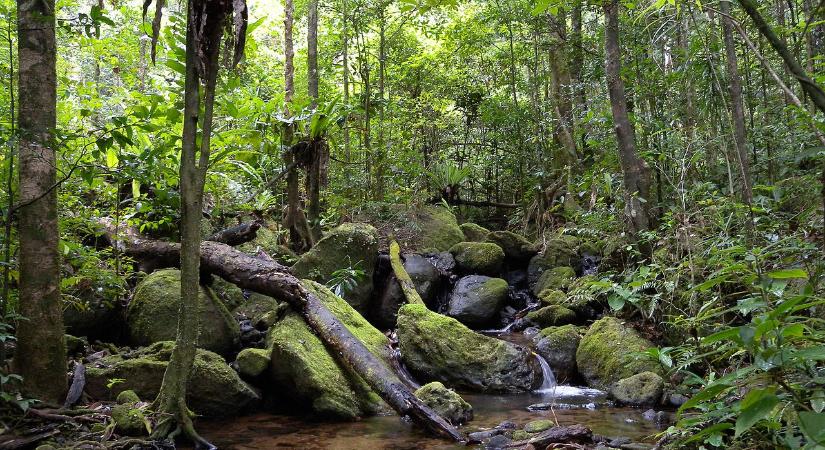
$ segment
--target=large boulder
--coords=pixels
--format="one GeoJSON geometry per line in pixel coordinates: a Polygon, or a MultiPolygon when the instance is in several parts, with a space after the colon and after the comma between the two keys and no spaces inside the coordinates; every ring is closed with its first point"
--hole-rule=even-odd
{"type": "MultiPolygon", "coordinates": [[[[175,342],[166,341],[156,343],[127,355],[114,355],[103,358],[89,365],[86,371],[86,385],[85,390],[92,398],[101,400],[114,399],[123,391],[132,390],[142,399],[154,399],[159,391],[175,342]]],[[[260,398],[255,390],[240,379],[237,373],[218,355],[209,351],[198,349],[196,355],[187,391],[187,404],[197,414],[215,417],[236,415],[252,407],[260,398]]]]}
{"type": "Polygon", "coordinates": [[[357,280],[354,288],[344,294],[345,300],[358,310],[363,312],[370,299],[373,287],[373,275],[378,255],[378,234],[376,229],[370,225],[361,223],[345,223],[332,230],[326,235],[308,252],[302,255],[292,267],[293,272],[296,276],[313,280],[322,283],[328,283],[340,269],[354,268],[363,271],[363,277],[357,280]]]}
{"type": "Polygon", "coordinates": [[[612,385],[620,380],[645,371],[660,372],[660,367],[654,361],[640,357],[637,353],[653,347],[652,343],[642,337],[633,329],[623,324],[619,319],[612,317],[605,317],[592,324],[581,340],[577,351],[576,360],[579,371],[585,379],[589,385],[607,391],[612,385]]]}
{"type": "Polygon", "coordinates": [[[643,372],[620,380],[612,386],[609,393],[611,397],[621,404],[632,406],[653,406],[659,404],[663,394],[664,386],[664,382],[662,378],[659,374],[651,372],[643,372]]]}
{"type": "Polygon", "coordinates": [[[508,260],[520,263],[526,262],[533,256],[537,254],[537,246],[521,235],[508,231],[495,231],[488,234],[486,238],[487,242],[495,243],[502,248],[508,260]]]}
{"type": "MultiPolygon", "coordinates": [[[[417,254],[405,254],[403,260],[403,265],[412,280],[417,292],[426,304],[431,304],[435,301],[438,290],[441,285],[442,279],[440,271],[436,268],[431,259],[417,254]]],[[[384,289],[375,298],[375,302],[371,312],[371,318],[377,326],[389,329],[395,327],[398,309],[407,302],[398,282],[393,277],[389,276],[384,283],[384,289]]]]}
{"type": "Polygon", "coordinates": [[[465,236],[465,240],[471,242],[483,242],[487,237],[490,233],[490,230],[479,225],[474,223],[468,222],[460,225],[460,227],[465,236]]]}
{"type": "Polygon", "coordinates": [[[528,313],[526,317],[531,323],[538,327],[543,328],[553,326],[565,325],[572,323],[576,320],[576,313],[570,309],[563,306],[555,305],[550,305],[528,313]]]}
{"type": "Polygon", "coordinates": [[[581,338],[576,327],[572,325],[565,325],[556,327],[549,327],[542,330],[537,337],[536,352],[546,360],[552,369],[556,378],[559,383],[569,382],[577,375],[576,354],[581,338]]]}
{"type": "MultiPolygon", "coordinates": [[[[281,386],[284,394],[300,404],[308,406],[314,413],[324,417],[350,420],[384,411],[387,407],[359,376],[338,362],[320,339],[297,312],[288,311],[282,319],[270,328],[268,335],[268,347],[271,352],[270,372],[274,385],[281,386]]],[[[388,338],[364,319],[352,306],[320,284],[305,279],[304,286],[318,297],[331,312],[377,357],[387,363],[390,359],[388,338]]]]}
{"type": "Polygon", "coordinates": [[[120,301],[115,301],[87,292],[74,300],[71,304],[64,308],[63,319],[67,332],[75,336],[85,336],[92,340],[98,339],[108,341],[120,338],[125,327],[125,309],[120,301]]]}
{"type": "Polygon", "coordinates": [[[420,241],[419,248],[423,251],[439,252],[447,251],[454,245],[465,240],[464,234],[458,224],[455,216],[452,212],[445,208],[436,206],[426,206],[414,211],[413,214],[413,219],[416,226],[420,231],[420,241]]]}
{"type": "Polygon", "coordinates": [[[494,276],[500,274],[505,257],[503,250],[498,245],[491,243],[467,242],[461,242],[451,247],[449,251],[455,258],[459,271],[466,274],[478,274],[494,276]]]}
{"type": "Polygon", "coordinates": [[[476,333],[454,319],[434,312],[419,304],[407,304],[398,311],[398,338],[402,358],[409,369],[424,381],[440,381],[456,388],[479,392],[528,392],[541,378],[541,374],[530,351],[511,343],[476,333]]]}
{"type": "Polygon", "coordinates": [[[544,249],[539,253],[531,258],[528,267],[528,278],[531,286],[537,282],[540,276],[545,270],[557,267],[566,266],[576,268],[580,262],[580,258],[578,253],[579,239],[574,236],[559,234],[545,236],[543,242],[538,243],[538,247],[544,249]]]}
{"type": "Polygon", "coordinates": [[[561,266],[545,270],[539,277],[533,287],[533,292],[536,296],[540,296],[542,292],[548,289],[566,291],[574,280],[576,276],[574,269],[568,266],[561,266]]]}
{"type": "Polygon", "coordinates": [[[446,251],[455,244],[465,240],[464,234],[458,224],[455,216],[449,209],[434,205],[414,206],[403,204],[393,204],[378,202],[373,202],[362,205],[357,211],[353,211],[354,220],[370,223],[378,229],[382,238],[381,248],[388,248],[388,237],[391,236],[398,241],[402,248],[419,253],[434,253],[446,251]]]}
{"type": "MultiPolygon", "coordinates": [[[[127,313],[128,334],[132,344],[142,346],[157,342],[174,340],[176,336],[178,311],[180,304],[181,278],[180,271],[175,269],[166,269],[151,273],[137,285],[132,299],[128,306],[127,313]]],[[[226,354],[232,351],[239,342],[240,330],[237,322],[210,288],[201,286],[199,290],[198,309],[199,332],[197,343],[198,347],[221,354],[226,354]]]]}
{"type": "Polygon", "coordinates": [[[447,315],[455,318],[465,325],[472,326],[483,326],[489,324],[496,315],[508,297],[508,286],[506,280],[478,275],[471,275],[462,278],[457,282],[450,298],[447,315]]]}
{"type": "Polygon", "coordinates": [[[473,411],[472,406],[463,399],[459,394],[452,390],[447,388],[441,383],[436,381],[426,384],[414,392],[415,396],[446,420],[452,424],[457,425],[466,423],[473,419],[473,411]]]}

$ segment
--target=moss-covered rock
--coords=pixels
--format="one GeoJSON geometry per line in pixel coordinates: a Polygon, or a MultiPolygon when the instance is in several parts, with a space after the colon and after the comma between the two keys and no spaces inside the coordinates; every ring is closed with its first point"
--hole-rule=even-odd
{"type": "Polygon", "coordinates": [[[612,386],[609,393],[611,397],[621,404],[633,406],[652,406],[660,403],[663,394],[664,386],[664,381],[659,374],[647,371],[620,380],[612,386]]]}
{"type": "Polygon", "coordinates": [[[454,214],[445,208],[437,206],[426,206],[414,211],[414,218],[416,226],[420,229],[420,240],[419,249],[438,252],[447,251],[454,245],[465,240],[464,234],[458,224],[454,214]]]}
{"type": "Polygon", "coordinates": [[[126,390],[119,393],[116,398],[116,402],[119,404],[133,404],[138,403],[141,401],[138,395],[132,390],[126,390]]]}
{"type": "Polygon", "coordinates": [[[561,266],[548,269],[541,274],[533,287],[533,291],[536,296],[540,296],[543,291],[548,289],[553,290],[559,290],[566,291],[569,287],[575,278],[576,274],[573,268],[568,266],[561,266]]]}
{"type": "Polygon", "coordinates": [[[451,295],[447,311],[447,315],[455,318],[464,324],[470,326],[487,326],[496,315],[508,297],[508,285],[505,280],[478,275],[471,275],[462,278],[457,282],[451,295]]]}
{"type": "Polygon", "coordinates": [[[292,265],[298,258],[296,254],[286,246],[280,244],[280,239],[278,234],[268,224],[258,229],[255,239],[238,246],[238,250],[251,254],[257,254],[261,249],[265,252],[277,262],[284,265],[292,265]]]}
{"type": "Polygon", "coordinates": [[[536,344],[536,352],[542,356],[548,363],[551,367],[558,382],[562,383],[571,381],[577,374],[576,358],[576,354],[581,338],[578,330],[575,326],[569,324],[561,326],[543,328],[538,337],[538,341],[536,344]]]}
{"type": "Polygon", "coordinates": [[[532,242],[523,236],[509,231],[497,231],[487,234],[486,241],[499,245],[503,250],[507,259],[516,262],[526,262],[537,253],[537,246],[532,242]]]}
{"type": "Polygon", "coordinates": [[[534,359],[529,350],[501,340],[475,333],[455,319],[430,311],[423,305],[407,304],[398,311],[398,339],[402,357],[408,368],[423,380],[431,381],[436,380],[458,388],[481,392],[527,392],[541,376],[534,364],[534,359]]]}
{"type": "MultiPolygon", "coordinates": [[[[391,273],[388,273],[384,280],[375,280],[378,291],[374,297],[370,312],[370,320],[379,327],[386,329],[391,329],[395,328],[398,309],[407,302],[398,282],[391,273]]],[[[436,303],[436,297],[443,280],[440,272],[429,258],[418,254],[403,254],[403,265],[414,285],[417,292],[426,305],[436,303]]],[[[387,267],[386,272],[392,272],[387,267]]]]}
{"type": "Polygon", "coordinates": [[[596,294],[597,289],[591,284],[598,279],[592,275],[586,275],[570,281],[567,294],[559,290],[553,289],[545,289],[538,294],[541,304],[563,306],[574,311],[579,319],[590,319],[595,318],[596,312],[603,309],[600,299],[596,294]]]}
{"type": "Polygon", "coordinates": [[[65,338],[67,355],[73,355],[84,352],[86,347],[88,343],[87,339],[77,337],[66,333],[65,338]]]}
{"type": "Polygon", "coordinates": [[[235,308],[233,312],[236,314],[242,314],[251,320],[252,324],[256,324],[262,320],[264,316],[270,313],[278,313],[284,309],[286,305],[272,297],[257,293],[251,293],[251,295],[235,308]]]}
{"type": "Polygon", "coordinates": [[[553,234],[544,237],[543,241],[538,243],[539,248],[544,248],[541,252],[530,259],[528,267],[528,279],[531,285],[535,284],[543,272],[548,269],[565,266],[574,268],[578,266],[579,262],[578,245],[579,247],[579,239],[574,236],[559,234],[553,234]]]}
{"type": "Polygon", "coordinates": [[[296,276],[323,283],[330,281],[338,270],[349,268],[356,268],[364,272],[364,276],[358,279],[353,289],[345,293],[344,299],[359,311],[364,311],[372,293],[373,287],[373,275],[378,255],[378,237],[377,230],[370,225],[361,223],[345,223],[332,230],[323,238],[308,252],[302,255],[292,267],[293,272],[296,276]]]}
{"type": "Polygon", "coordinates": [[[582,338],[577,351],[576,361],[579,371],[585,379],[589,385],[606,391],[615,383],[620,380],[645,371],[659,372],[658,364],[635,354],[654,346],[650,342],[642,337],[633,329],[624,325],[619,319],[612,317],[604,317],[591,325],[587,332],[582,338]]]}
{"type": "MultiPolygon", "coordinates": [[[[112,355],[97,361],[93,366],[87,367],[86,378],[86,391],[92,398],[104,400],[114,398],[124,390],[133,390],[140,398],[152,399],[157,396],[174,344],[170,341],[163,341],[127,355],[112,355]],[[111,389],[107,386],[112,379],[118,382],[111,384],[111,389]]],[[[206,416],[218,417],[236,415],[254,405],[260,398],[254,389],[241,380],[236,372],[217,354],[199,349],[197,351],[187,393],[187,403],[194,412],[206,416]]]]}
{"type": "MultiPolygon", "coordinates": [[[[275,384],[282,386],[286,395],[307,406],[316,414],[326,417],[342,419],[352,419],[381,412],[386,409],[386,405],[357,375],[339,363],[297,312],[290,311],[268,331],[268,348],[271,352],[270,373],[275,384]]],[[[389,361],[388,338],[371,325],[348,303],[320,284],[305,279],[304,286],[315,294],[336,317],[376,356],[384,361],[389,361]]]]}
{"type": "Polygon", "coordinates": [[[549,305],[534,311],[529,312],[526,316],[528,320],[538,327],[542,328],[546,327],[564,325],[572,323],[576,320],[576,313],[568,308],[558,305],[549,305]]]}
{"type": "Polygon", "coordinates": [[[236,361],[239,373],[243,376],[249,378],[254,378],[264,373],[269,366],[271,361],[271,352],[269,349],[247,348],[237,354],[236,361]]]}
{"type": "Polygon", "coordinates": [[[468,403],[458,394],[454,391],[445,387],[442,383],[436,381],[427,384],[416,390],[414,394],[424,403],[431,408],[443,418],[452,424],[456,425],[466,423],[473,419],[473,411],[472,406],[468,403]]]}
{"type": "MultiPolygon", "coordinates": [[[[178,311],[181,299],[180,294],[180,271],[175,269],[167,269],[154,272],[142,280],[137,286],[132,299],[128,306],[127,320],[130,342],[135,345],[145,345],[162,341],[174,340],[176,336],[178,311]]],[[[200,287],[198,306],[199,333],[197,344],[201,348],[223,354],[229,353],[238,344],[240,333],[238,324],[223,304],[208,287],[200,287]]]]}
{"type": "Polygon", "coordinates": [[[220,301],[225,305],[227,309],[231,311],[237,307],[245,301],[243,290],[234,284],[227,281],[220,277],[213,276],[210,286],[212,290],[220,301]]]}
{"type": "Polygon", "coordinates": [[[115,424],[115,429],[118,434],[129,436],[140,436],[148,434],[147,427],[147,421],[145,415],[142,410],[136,407],[132,404],[118,404],[113,406],[111,413],[111,417],[115,424]]]}
{"type": "Polygon", "coordinates": [[[468,222],[460,225],[461,230],[464,234],[465,240],[471,242],[482,242],[486,239],[490,232],[490,230],[479,225],[474,223],[468,222]]]}
{"type": "Polygon", "coordinates": [[[532,434],[541,432],[549,429],[555,426],[554,421],[547,419],[539,419],[527,423],[524,428],[524,431],[532,434]]]}
{"type": "Polygon", "coordinates": [[[500,273],[505,257],[503,250],[498,245],[491,243],[469,242],[461,242],[451,247],[449,251],[455,258],[459,271],[466,274],[478,274],[494,276],[500,273]]]}
{"type": "Polygon", "coordinates": [[[567,294],[561,290],[553,289],[545,289],[538,295],[538,299],[541,305],[542,306],[559,305],[564,306],[565,302],[567,298],[567,294]]]}

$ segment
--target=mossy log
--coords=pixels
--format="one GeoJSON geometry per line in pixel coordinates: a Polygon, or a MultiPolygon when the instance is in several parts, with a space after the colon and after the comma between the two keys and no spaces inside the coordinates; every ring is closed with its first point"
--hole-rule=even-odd
{"type": "MultiPolygon", "coordinates": [[[[201,245],[201,268],[240,287],[285,301],[301,314],[323,342],[331,348],[333,354],[365,380],[376,393],[400,415],[408,415],[418,424],[432,433],[462,442],[466,439],[460,432],[417,398],[386,365],[373,355],[324,305],[320,299],[306,289],[297,278],[289,273],[287,268],[272,261],[256,258],[219,242],[203,241],[201,245]]],[[[133,239],[125,242],[125,252],[136,258],[147,256],[159,257],[166,261],[173,260],[179,255],[180,248],[179,244],[161,242],[145,239],[133,239]]]]}
{"type": "Polygon", "coordinates": [[[391,266],[395,276],[402,290],[407,303],[414,304],[424,304],[424,303],[417,291],[413,282],[410,276],[405,269],[401,260],[400,253],[400,246],[394,239],[390,244],[389,250],[391,266]]]}

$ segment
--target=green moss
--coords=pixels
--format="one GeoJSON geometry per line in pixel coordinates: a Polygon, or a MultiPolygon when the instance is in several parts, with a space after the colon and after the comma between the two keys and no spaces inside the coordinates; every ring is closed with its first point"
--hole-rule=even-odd
{"type": "MultiPolygon", "coordinates": [[[[290,310],[285,316],[270,329],[268,336],[268,347],[271,352],[270,372],[276,384],[283,386],[286,395],[307,403],[314,412],[322,416],[345,419],[353,419],[383,411],[386,407],[378,396],[354,373],[340,364],[329,352],[323,343],[308,326],[300,315],[290,310]]],[[[306,279],[303,284],[319,298],[332,313],[376,356],[385,361],[389,361],[388,339],[370,324],[346,302],[318,283],[306,279]]]]}
{"type": "Polygon", "coordinates": [[[465,240],[464,234],[458,224],[455,215],[450,211],[445,208],[436,206],[425,206],[414,212],[414,219],[420,231],[420,242],[418,246],[421,249],[429,249],[437,251],[447,251],[454,245],[465,240]]]}
{"type": "Polygon", "coordinates": [[[293,273],[302,278],[308,278],[321,283],[325,283],[332,279],[335,272],[341,269],[354,268],[361,269],[365,273],[353,289],[345,294],[344,299],[357,309],[363,311],[366,307],[371,295],[373,286],[372,278],[378,254],[378,234],[376,229],[370,225],[361,223],[345,223],[332,230],[308,252],[302,255],[292,267],[293,273]]]}
{"type": "Polygon", "coordinates": [[[242,314],[251,320],[253,324],[259,322],[267,314],[272,312],[277,313],[283,309],[280,302],[272,297],[257,293],[252,293],[249,298],[243,301],[233,312],[237,314],[242,314]]]}
{"type": "Polygon", "coordinates": [[[255,254],[260,250],[264,251],[277,262],[284,265],[292,265],[297,259],[297,255],[291,250],[280,243],[280,237],[268,224],[258,229],[255,239],[236,247],[241,251],[251,254],[255,254]]]}
{"type": "Polygon", "coordinates": [[[662,378],[659,374],[647,371],[620,380],[611,387],[610,394],[615,400],[622,404],[634,406],[650,406],[658,404],[662,397],[664,386],[664,382],[662,378]]]}
{"type": "Polygon", "coordinates": [[[455,425],[465,423],[473,419],[473,411],[472,406],[468,403],[458,394],[452,390],[447,388],[441,382],[431,382],[416,390],[414,394],[424,403],[431,408],[443,418],[455,425]]]}
{"type": "Polygon", "coordinates": [[[521,441],[529,439],[532,437],[532,434],[524,430],[515,430],[517,431],[512,432],[512,440],[517,441],[521,441]]]}
{"type": "Polygon", "coordinates": [[[138,395],[132,390],[126,390],[119,393],[116,398],[116,402],[119,404],[133,404],[138,403],[141,401],[138,395]]]}
{"type": "Polygon", "coordinates": [[[400,309],[398,315],[398,338],[402,357],[409,368],[425,380],[439,380],[457,388],[486,392],[519,392],[529,390],[538,375],[531,363],[533,358],[530,352],[523,348],[501,340],[475,333],[455,319],[430,311],[423,305],[407,304],[400,309]]]}
{"type": "Polygon", "coordinates": [[[253,378],[259,376],[267,369],[270,364],[271,351],[267,349],[247,348],[241,351],[236,358],[238,369],[240,374],[246,377],[253,378]]]}
{"type": "Polygon", "coordinates": [[[557,305],[550,305],[528,313],[525,317],[539,327],[545,327],[569,324],[575,321],[577,313],[563,306],[557,305]]]}
{"type": "Polygon", "coordinates": [[[497,231],[489,233],[485,241],[499,245],[503,250],[508,259],[519,261],[525,261],[537,253],[537,246],[521,235],[508,231],[497,231]]]}
{"type": "MultiPolygon", "coordinates": [[[[177,319],[180,302],[180,271],[175,269],[167,269],[154,272],[142,280],[136,288],[133,298],[128,307],[127,321],[131,343],[135,345],[146,345],[156,342],[176,339],[177,319]]],[[[223,304],[208,287],[200,287],[198,304],[199,328],[198,347],[224,354],[230,352],[238,343],[240,332],[238,324],[223,304]]]]}
{"type": "Polygon", "coordinates": [[[548,289],[566,291],[576,277],[574,269],[568,266],[561,266],[548,269],[541,274],[533,288],[534,294],[538,296],[544,291],[548,289]]]}
{"type": "Polygon", "coordinates": [[[460,225],[460,228],[463,233],[466,240],[472,242],[483,242],[491,231],[477,224],[468,222],[460,225]]]}
{"type": "Polygon", "coordinates": [[[554,422],[550,420],[546,419],[540,419],[529,422],[525,425],[524,430],[525,432],[534,434],[547,430],[555,426],[554,422]]]}
{"type": "Polygon", "coordinates": [[[454,256],[459,270],[465,273],[472,274],[497,275],[501,270],[505,256],[503,250],[498,245],[490,243],[468,242],[461,242],[453,246],[449,249],[450,253],[454,256]]]}
{"type": "Polygon", "coordinates": [[[72,355],[84,352],[85,348],[88,343],[86,339],[73,336],[69,334],[65,334],[65,338],[67,355],[72,355]]]}
{"type": "Polygon", "coordinates": [[[112,408],[111,417],[115,424],[115,430],[120,434],[128,436],[140,436],[148,434],[146,418],[142,410],[135,407],[129,404],[117,404],[112,408]]]}
{"type": "Polygon", "coordinates": [[[220,301],[230,310],[232,310],[245,301],[243,290],[237,286],[217,276],[212,276],[213,281],[210,287],[220,301]]]}
{"type": "Polygon", "coordinates": [[[614,383],[620,380],[645,371],[659,372],[661,368],[654,362],[640,357],[635,354],[652,347],[651,343],[642,337],[633,329],[624,325],[621,321],[613,317],[605,317],[593,323],[581,340],[576,357],[578,367],[580,372],[591,386],[606,390],[614,383]]]}
{"type": "Polygon", "coordinates": [[[567,296],[563,291],[555,289],[545,289],[538,294],[538,298],[542,306],[559,305],[564,305],[566,300],[567,296]]]}
{"type": "Polygon", "coordinates": [[[544,328],[540,331],[540,336],[550,338],[555,342],[562,344],[568,342],[576,341],[577,346],[581,336],[580,331],[580,327],[570,324],[558,326],[551,326],[544,328]]]}

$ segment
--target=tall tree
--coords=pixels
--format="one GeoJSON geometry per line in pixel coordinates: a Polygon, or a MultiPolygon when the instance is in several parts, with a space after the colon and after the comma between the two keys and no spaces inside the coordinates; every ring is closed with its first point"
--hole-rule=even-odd
{"type": "MultiPolygon", "coordinates": [[[[307,193],[309,202],[308,209],[308,218],[313,241],[317,241],[320,237],[320,196],[321,174],[325,144],[323,139],[312,137],[310,144],[311,155],[310,164],[307,168],[307,193]]],[[[311,99],[311,106],[317,109],[319,92],[318,59],[318,42],[317,38],[318,30],[318,0],[310,0],[308,4],[307,60],[308,72],[308,92],[311,99]]]]}
{"type": "Polygon", "coordinates": [[[632,232],[636,233],[652,229],[650,211],[650,177],[648,165],[637,153],[634,128],[629,119],[625,87],[621,75],[621,55],[619,35],[619,7],[618,0],[606,0],[603,5],[605,20],[605,72],[619,154],[623,175],[625,205],[626,213],[632,232]]]}
{"type": "Polygon", "coordinates": [[[730,14],[730,5],[729,0],[720,0],[719,5],[726,60],[726,67],[728,78],[728,87],[730,99],[730,110],[734,134],[734,153],[733,157],[738,166],[737,187],[740,191],[742,201],[749,204],[752,199],[752,192],[749,162],[746,145],[745,112],[742,91],[742,84],[738,66],[738,60],[735,42],[733,38],[733,26],[730,14]]]}
{"type": "MultiPolygon", "coordinates": [[[[289,239],[291,247],[297,251],[304,247],[300,231],[298,227],[298,218],[301,213],[299,209],[299,184],[298,173],[294,166],[296,156],[292,150],[292,143],[294,135],[293,124],[287,123],[284,128],[282,139],[283,157],[285,166],[288,171],[287,178],[287,206],[284,218],[284,225],[289,231],[289,239]]],[[[294,44],[293,39],[294,7],[293,0],[284,0],[284,55],[285,59],[284,66],[284,87],[285,117],[289,118],[291,114],[290,109],[294,93],[294,44]]]]}
{"type": "Polygon", "coordinates": [[[18,0],[19,106],[19,188],[20,200],[18,237],[19,241],[19,312],[25,318],[17,324],[17,347],[14,360],[17,372],[23,377],[23,389],[29,395],[51,402],[57,402],[66,390],[66,353],[60,290],[59,243],[56,182],[56,161],[54,134],[56,123],[56,53],[54,0],[29,1],[18,0]]]}

